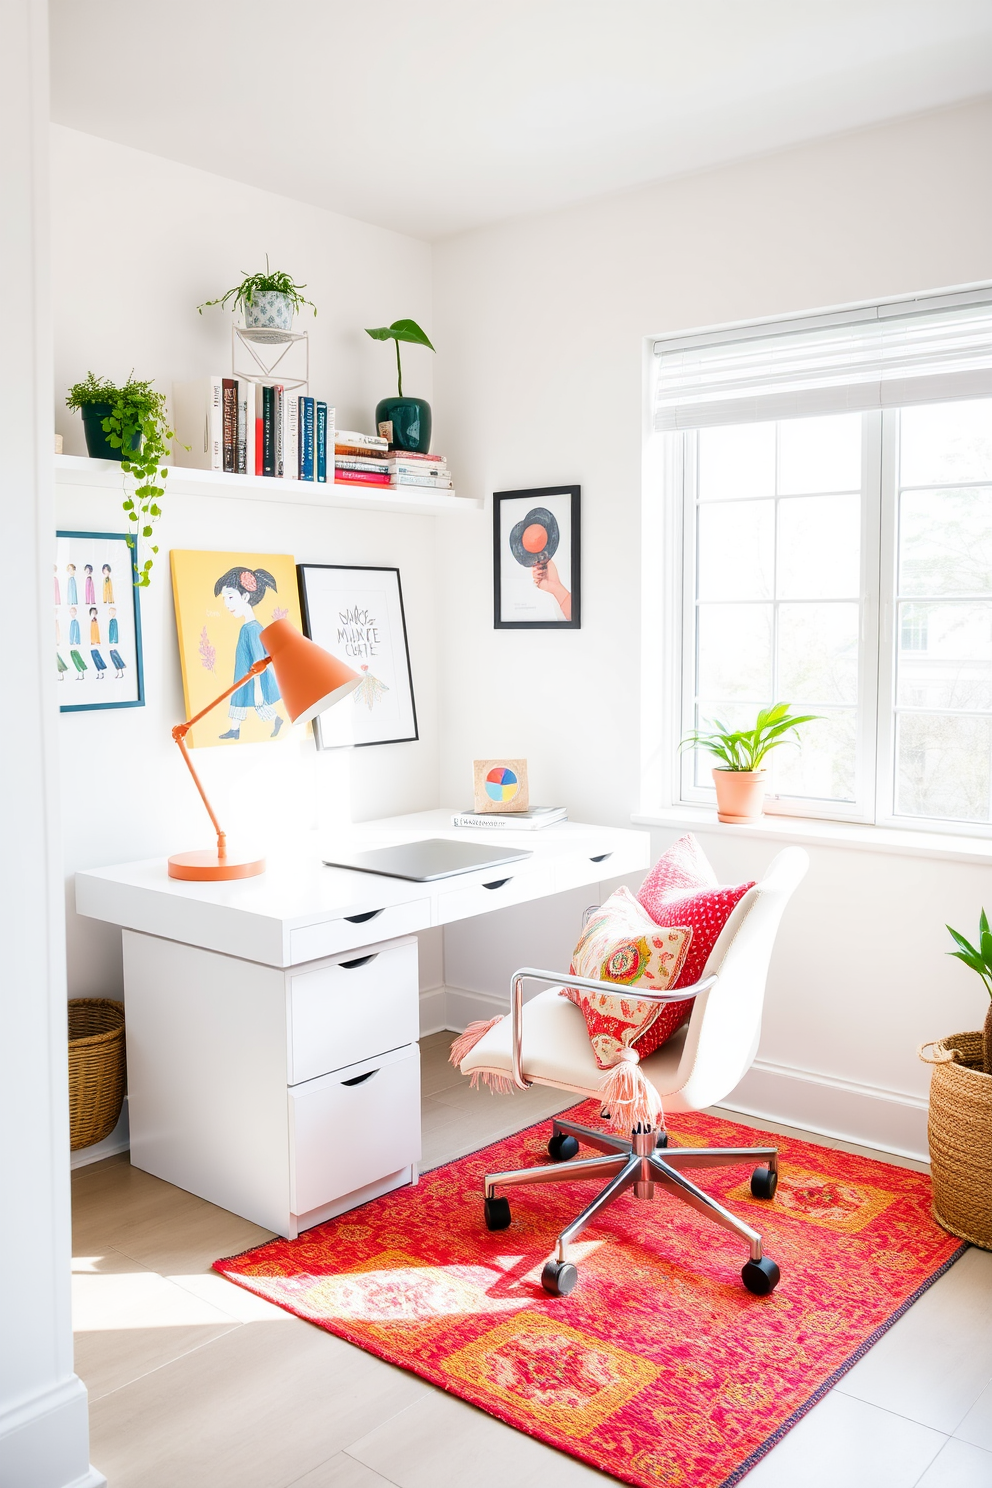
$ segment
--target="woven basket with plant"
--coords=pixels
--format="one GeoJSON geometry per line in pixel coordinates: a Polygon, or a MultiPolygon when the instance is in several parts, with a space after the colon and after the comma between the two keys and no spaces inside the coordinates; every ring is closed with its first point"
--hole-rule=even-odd
{"type": "Polygon", "coordinates": [[[977,973],[991,998],[982,1031],[956,1034],[920,1047],[920,1058],[934,1067],[930,1094],[928,1132],[932,1175],[934,1216],[945,1229],[979,1246],[992,1250],[992,935],[984,908],[980,915],[979,941],[976,947],[948,925],[957,948],[950,953],[977,973]]]}

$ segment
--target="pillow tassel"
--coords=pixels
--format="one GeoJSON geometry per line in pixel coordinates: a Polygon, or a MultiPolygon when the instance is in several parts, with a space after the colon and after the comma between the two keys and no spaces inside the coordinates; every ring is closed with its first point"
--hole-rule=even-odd
{"type": "Polygon", "coordinates": [[[656,1126],[664,1128],[663,1108],[660,1096],[640,1068],[638,1052],[632,1048],[626,1047],[620,1050],[617,1062],[607,1073],[601,1085],[604,1111],[608,1111],[610,1125],[613,1130],[628,1136],[638,1128],[645,1131],[656,1126]]]}

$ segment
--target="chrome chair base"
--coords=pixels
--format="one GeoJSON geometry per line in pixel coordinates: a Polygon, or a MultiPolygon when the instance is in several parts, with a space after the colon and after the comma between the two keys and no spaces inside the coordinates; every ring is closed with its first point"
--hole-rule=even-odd
{"type": "Polygon", "coordinates": [[[666,1134],[656,1130],[634,1131],[630,1140],[555,1118],[551,1147],[568,1137],[597,1151],[598,1157],[568,1159],[537,1167],[486,1175],[485,1186],[487,1225],[501,1229],[510,1223],[508,1202],[497,1198],[497,1189],[597,1178],[610,1179],[598,1195],[557,1238],[554,1263],[549,1261],[544,1281],[547,1290],[559,1291],[558,1286],[548,1286],[548,1272],[556,1267],[574,1274],[568,1250],[579,1234],[625,1191],[632,1188],[636,1199],[651,1200],[657,1187],[747,1242],[750,1255],[742,1274],[746,1286],[760,1295],[772,1291],[779,1278],[777,1265],[763,1255],[761,1235],[682,1175],[684,1169],[722,1167],[748,1162],[764,1163],[752,1174],[752,1193],[756,1197],[772,1199],[777,1182],[778,1160],[776,1148],[668,1148],[666,1134]]]}

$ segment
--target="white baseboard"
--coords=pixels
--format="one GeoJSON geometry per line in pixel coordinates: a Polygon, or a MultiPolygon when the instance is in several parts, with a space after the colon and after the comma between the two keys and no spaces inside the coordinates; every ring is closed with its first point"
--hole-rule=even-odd
{"type": "Polygon", "coordinates": [[[786,1124],[924,1162],[929,1162],[927,1138],[927,1100],[884,1087],[870,1086],[793,1066],[758,1059],[721,1106],[733,1111],[786,1124]]]}
{"type": "Polygon", "coordinates": [[[441,986],[420,990],[419,1007],[420,1033],[421,1038],[447,1029],[445,1001],[445,988],[441,986]]]}
{"type": "MultiPolygon", "coordinates": [[[[796,1067],[759,1059],[720,1107],[924,1162],[928,1161],[926,1099],[878,1086],[870,1086],[796,1067]]],[[[461,1033],[471,1021],[496,1017],[509,1012],[509,1001],[505,997],[447,986],[420,995],[430,997],[432,1025],[461,1033]]]]}
{"type": "Polygon", "coordinates": [[[0,1413],[0,1484],[18,1488],[107,1488],[107,1479],[87,1461],[88,1425],[86,1391],[80,1378],[72,1376],[0,1413]]]}

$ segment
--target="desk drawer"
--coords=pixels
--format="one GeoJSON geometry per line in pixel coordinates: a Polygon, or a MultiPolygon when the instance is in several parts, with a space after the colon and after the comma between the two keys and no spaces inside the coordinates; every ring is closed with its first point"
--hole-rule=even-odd
{"type": "Polygon", "coordinates": [[[373,903],[368,910],[350,917],[324,921],[290,931],[290,964],[294,965],[369,944],[370,940],[386,940],[427,928],[431,922],[429,897],[383,907],[376,907],[373,903]]]}
{"type": "Polygon", "coordinates": [[[360,947],[354,956],[345,955],[337,963],[290,975],[290,1029],[288,1081],[291,1086],[372,1057],[382,1051],[417,1042],[419,1032],[418,946],[415,938],[381,947],[360,947]]]}
{"type": "Polygon", "coordinates": [[[438,898],[438,923],[443,924],[543,896],[554,892],[554,872],[550,865],[534,867],[529,865],[515,870],[511,863],[494,869],[485,883],[440,892],[438,898]]]}
{"type": "Polygon", "coordinates": [[[293,1214],[304,1214],[420,1160],[420,1067],[418,1046],[413,1045],[349,1067],[288,1091],[291,1159],[290,1206],[293,1214]]]}

